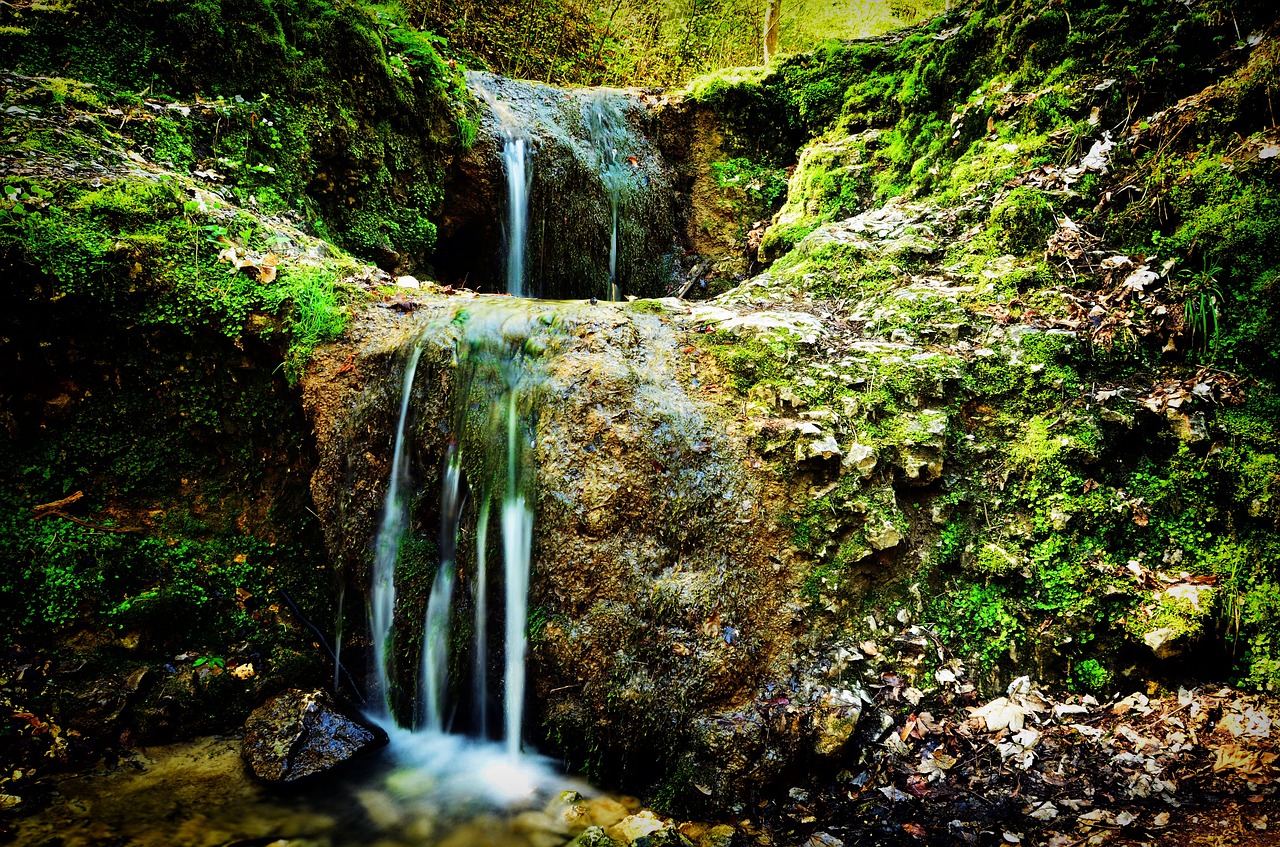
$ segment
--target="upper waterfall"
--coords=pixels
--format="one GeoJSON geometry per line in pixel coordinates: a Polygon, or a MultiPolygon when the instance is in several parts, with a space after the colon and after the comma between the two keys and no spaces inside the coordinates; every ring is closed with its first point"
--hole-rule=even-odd
{"type": "Polygon", "coordinates": [[[455,189],[446,197],[437,262],[444,275],[464,280],[467,287],[552,299],[615,299],[622,295],[650,296],[667,293],[678,268],[676,193],[672,170],[653,141],[653,118],[643,94],[617,89],[565,89],[474,72],[467,77],[472,90],[484,106],[479,142],[456,164],[455,189]]]}

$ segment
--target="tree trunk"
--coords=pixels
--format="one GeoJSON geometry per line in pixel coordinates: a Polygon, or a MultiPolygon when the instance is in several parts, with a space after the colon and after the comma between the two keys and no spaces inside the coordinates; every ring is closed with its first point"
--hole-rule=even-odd
{"type": "Polygon", "coordinates": [[[766,6],[764,22],[763,55],[764,64],[768,64],[777,52],[779,36],[779,27],[783,0],[766,0],[766,6]]]}

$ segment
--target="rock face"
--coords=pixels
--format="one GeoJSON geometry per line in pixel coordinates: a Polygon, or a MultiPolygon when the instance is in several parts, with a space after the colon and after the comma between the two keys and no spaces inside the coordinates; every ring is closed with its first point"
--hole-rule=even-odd
{"type": "MultiPolygon", "coordinates": [[[[532,577],[529,670],[532,710],[525,733],[545,732],[576,769],[602,768],[595,750],[610,749],[610,776],[641,789],[671,776],[677,755],[704,756],[700,717],[750,709],[756,687],[798,621],[783,604],[794,581],[788,558],[788,534],[777,520],[778,497],[765,478],[750,472],[745,429],[724,427],[720,412],[684,357],[680,329],[694,326],[688,309],[671,301],[646,302],[642,306],[528,303],[533,318],[544,316],[558,328],[542,391],[545,398],[533,435],[539,486],[532,577]]],[[[487,298],[426,299],[412,315],[400,318],[399,335],[377,315],[361,318],[364,345],[323,349],[304,387],[319,437],[320,468],[311,485],[331,546],[354,595],[368,590],[369,550],[381,504],[405,343],[426,330],[411,401],[414,485],[420,490],[402,549],[395,625],[407,640],[396,678],[413,679],[419,649],[416,642],[436,560],[424,549],[439,527],[439,469],[449,438],[449,393],[458,377],[450,363],[460,314],[484,311],[487,298]],[[354,352],[355,370],[340,367],[354,352]]],[[[470,518],[460,540],[461,584],[469,585],[475,539],[470,518]]],[[[716,778],[710,757],[698,759],[700,785],[713,784],[716,778]]],[[[467,588],[454,612],[465,621],[472,612],[467,588]]]]}
{"type": "Polygon", "coordinates": [[[323,690],[306,691],[292,688],[276,696],[254,711],[246,721],[242,755],[256,776],[269,782],[289,783],[325,772],[365,751],[379,747],[386,743],[386,736],[379,728],[359,722],[343,712],[331,696],[323,690]]]}

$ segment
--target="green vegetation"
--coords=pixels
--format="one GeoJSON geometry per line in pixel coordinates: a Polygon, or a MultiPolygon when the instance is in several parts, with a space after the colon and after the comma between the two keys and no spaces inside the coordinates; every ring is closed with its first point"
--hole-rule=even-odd
{"type": "MultiPolygon", "coordinates": [[[[448,39],[449,49],[473,66],[486,67],[508,76],[565,84],[614,85],[678,85],[696,75],[723,68],[761,63],[763,54],[764,4],[750,0],[624,0],[594,5],[561,0],[478,2],[474,0],[405,0],[412,18],[448,39]]],[[[877,4],[845,0],[800,0],[784,4],[778,43],[781,54],[804,53],[829,40],[873,36],[924,19],[942,10],[941,0],[877,4]]]]}
{"type": "MultiPolygon", "coordinates": [[[[65,111],[87,111],[95,124],[75,126],[100,141],[123,142],[129,150],[183,173],[214,173],[241,206],[297,210],[323,235],[368,260],[398,254],[407,264],[426,262],[434,245],[444,161],[452,152],[475,141],[476,113],[460,73],[439,55],[440,40],[412,27],[398,3],[372,4],[342,0],[237,0],[195,3],[157,9],[141,1],[110,5],[73,3],[25,8],[5,7],[0,14],[24,23],[28,37],[0,39],[5,66],[31,75],[55,71],[63,78],[40,84],[16,98],[20,103],[51,104],[65,111]]],[[[68,147],[68,141],[28,126],[27,144],[45,149],[68,147]]]]}

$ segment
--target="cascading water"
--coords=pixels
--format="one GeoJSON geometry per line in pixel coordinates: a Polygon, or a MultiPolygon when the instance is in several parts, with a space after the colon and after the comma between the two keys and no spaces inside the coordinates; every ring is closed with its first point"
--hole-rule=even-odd
{"type": "Polygon", "coordinates": [[[474,72],[467,75],[470,90],[482,103],[478,141],[455,165],[456,190],[446,195],[436,266],[448,278],[462,279],[469,288],[557,299],[618,299],[624,294],[659,296],[670,291],[680,264],[676,233],[676,210],[679,204],[674,173],[654,140],[661,136],[652,103],[644,94],[620,89],[565,89],[474,72]]]}
{"type": "Polygon", "coordinates": [[[531,176],[531,159],[528,141],[515,130],[504,131],[503,160],[508,192],[508,234],[507,293],[520,298],[525,295],[524,272],[527,237],[529,183],[531,176]]]}
{"type": "MultiPolygon", "coordinates": [[[[479,738],[489,737],[488,701],[491,688],[501,690],[503,714],[501,735],[507,755],[520,754],[525,688],[527,604],[534,518],[532,506],[532,425],[542,381],[541,357],[560,332],[553,305],[521,300],[475,301],[445,325],[436,325],[413,344],[406,365],[393,465],[375,563],[371,622],[374,632],[377,691],[390,691],[389,650],[395,599],[392,571],[407,521],[403,492],[408,487],[408,438],[413,378],[427,338],[453,333],[456,367],[453,380],[451,437],[445,458],[440,505],[440,558],[425,612],[421,663],[414,724],[430,736],[449,731],[452,713],[467,697],[450,686],[450,668],[466,665],[451,635],[456,596],[460,583],[469,590],[475,615],[472,646],[471,714],[465,722],[479,738]],[[495,687],[490,680],[489,594],[494,588],[487,568],[489,517],[494,506],[499,509],[502,539],[504,608],[501,680],[495,687]],[[469,517],[474,519],[474,543],[469,562],[459,555],[459,542],[469,517]]],[[[390,701],[383,693],[384,715],[391,716],[390,701]]]]}
{"type": "Polygon", "coordinates": [[[621,300],[621,292],[618,285],[618,253],[619,209],[624,191],[630,186],[632,178],[630,162],[634,157],[624,162],[620,153],[621,146],[629,140],[630,134],[622,108],[621,98],[615,93],[602,89],[595,93],[587,112],[587,126],[596,149],[600,179],[610,203],[611,222],[608,265],[609,277],[606,299],[621,300]]]}
{"type": "Polygon", "coordinates": [[[404,491],[409,485],[409,454],[404,448],[412,385],[422,352],[422,345],[415,344],[406,362],[393,453],[391,474],[386,495],[382,519],[376,542],[369,603],[371,630],[374,647],[374,668],[369,701],[379,717],[386,719],[392,715],[391,687],[388,669],[388,642],[391,636],[395,602],[394,572],[407,515],[404,491]]]}
{"type": "Polygon", "coordinates": [[[497,120],[503,140],[501,155],[507,190],[506,249],[506,294],[518,297],[525,297],[525,257],[527,252],[529,195],[532,178],[532,146],[524,128],[509,107],[482,85],[475,83],[472,89],[490,108],[497,120]]]}

